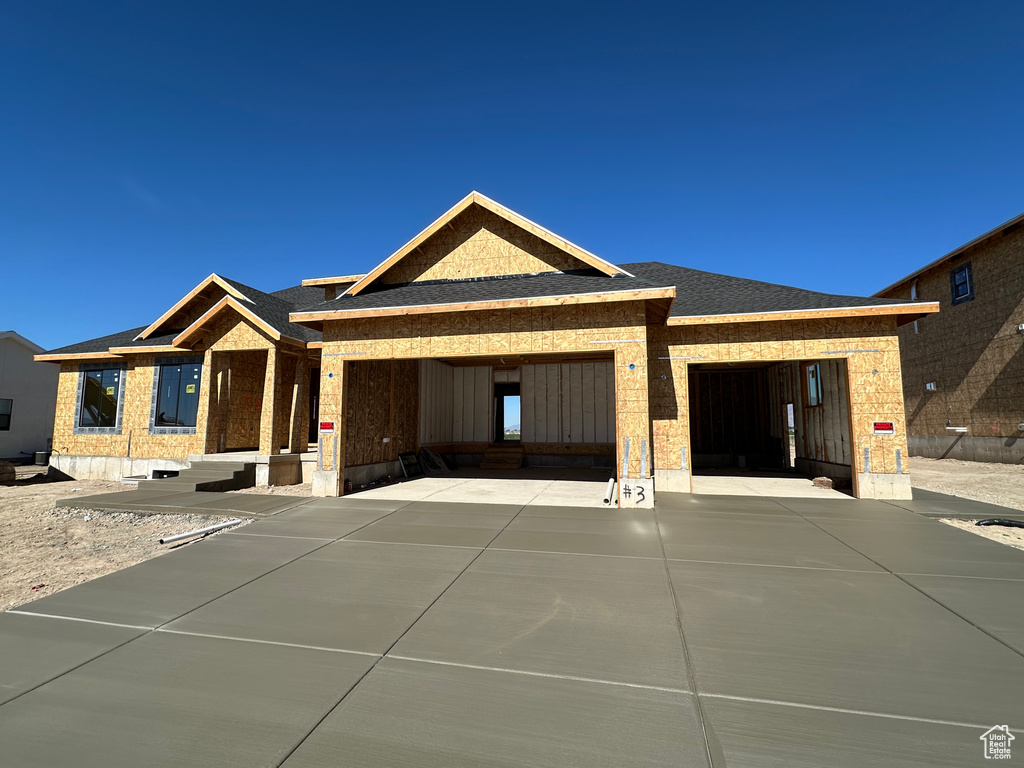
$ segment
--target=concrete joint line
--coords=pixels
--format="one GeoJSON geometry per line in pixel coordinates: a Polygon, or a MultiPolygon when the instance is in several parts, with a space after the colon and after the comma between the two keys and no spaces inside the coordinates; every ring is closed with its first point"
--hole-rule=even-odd
{"type": "Polygon", "coordinates": [[[152,631],[153,627],[118,623],[70,616],[54,615],[14,609],[10,609],[7,613],[29,616],[70,621],[123,628],[140,630],[146,632],[152,631]]]}
{"type": "Polygon", "coordinates": [[[785,701],[723,694],[701,693],[700,697],[781,706],[804,709],[832,712],[898,720],[968,728],[986,729],[988,725],[902,715],[820,705],[816,705],[785,701]]]}
{"type": "Polygon", "coordinates": [[[946,605],[880,562],[860,551],[808,518],[782,504],[776,499],[772,499],[785,509],[796,514],[807,522],[811,524],[854,552],[880,567],[887,573],[913,589],[925,597],[984,634],[1007,648],[1019,656],[1024,657],[1023,652],[946,605]]]}
{"type": "Polygon", "coordinates": [[[692,691],[686,689],[625,682],[579,676],[558,674],[470,664],[397,655],[389,655],[385,658],[452,667],[504,673],[534,677],[590,683],[608,685],[647,690],[694,695],[692,691]]]}
{"type": "Polygon", "coordinates": [[[711,743],[691,661],[691,656],[687,642],[677,595],[670,571],[659,518],[656,509],[653,514],[661,552],[661,559],[670,596],[675,614],[677,629],[683,652],[687,678],[690,687],[694,693],[694,706],[697,714],[704,746],[709,768],[714,768],[715,763],[711,743]]]}
{"type": "Polygon", "coordinates": [[[376,667],[382,658],[386,656],[412,629],[422,618],[447,592],[476,561],[490,544],[514,521],[525,506],[525,504],[492,538],[451,581],[421,612],[417,617],[391,644],[384,652],[334,704],[295,745],[277,764],[275,768],[280,768],[340,705],[347,697],[376,667]]]}
{"type": "Polygon", "coordinates": [[[198,637],[258,644],[297,648],[311,650],[367,656],[379,658],[380,654],[347,649],[342,649],[284,642],[264,640],[214,634],[193,632],[160,627],[153,632],[198,637]]]}

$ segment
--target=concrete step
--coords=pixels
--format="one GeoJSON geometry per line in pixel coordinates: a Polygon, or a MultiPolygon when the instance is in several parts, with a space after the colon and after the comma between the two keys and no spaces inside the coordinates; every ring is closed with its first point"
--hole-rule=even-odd
{"type": "Polygon", "coordinates": [[[177,492],[201,491],[222,492],[255,486],[255,463],[241,462],[216,462],[192,461],[190,468],[182,470],[174,477],[143,480],[139,482],[139,489],[162,489],[177,492]]]}

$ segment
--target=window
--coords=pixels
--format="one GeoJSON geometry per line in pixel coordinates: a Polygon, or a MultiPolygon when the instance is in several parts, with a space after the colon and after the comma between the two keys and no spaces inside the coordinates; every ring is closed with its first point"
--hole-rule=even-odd
{"type": "Polygon", "coordinates": [[[123,368],[97,368],[83,371],[83,380],[79,416],[79,428],[116,428],[118,420],[118,408],[123,368]]]}
{"type": "Polygon", "coordinates": [[[952,269],[950,273],[950,280],[952,300],[953,305],[972,300],[974,299],[971,262],[967,262],[952,269]]]}
{"type": "Polygon", "coordinates": [[[807,405],[811,407],[821,405],[823,401],[823,396],[821,378],[820,365],[819,363],[808,364],[805,368],[807,405]]]}
{"type": "Polygon", "coordinates": [[[10,429],[13,400],[6,398],[0,398],[0,431],[9,431],[10,429]]]}
{"type": "Polygon", "coordinates": [[[157,366],[155,400],[152,427],[157,428],[188,428],[193,430],[196,426],[199,403],[202,366],[201,359],[176,359],[157,366]]]}

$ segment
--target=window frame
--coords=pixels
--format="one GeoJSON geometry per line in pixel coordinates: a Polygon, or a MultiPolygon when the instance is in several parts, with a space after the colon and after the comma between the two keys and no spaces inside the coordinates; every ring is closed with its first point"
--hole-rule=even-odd
{"type": "Polygon", "coordinates": [[[78,435],[105,434],[121,434],[123,411],[126,386],[127,363],[123,362],[99,362],[97,363],[84,363],[79,365],[79,379],[77,389],[75,408],[73,416],[73,434],[78,435]],[[113,370],[119,373],[115,425],[107,427],[82,426],[81,419],[84,394],[89,372],[113,370]]]}
{"type": "Polygon", "coordinates": [[[0,431],[6,432],[11,430],[14,398],[0,398],[0,403],[9,403],[6,413],[0,410],[0,431]],[[4,425],[2,419],[6,416],[6,425],[4,425]]]}
{"type": "MultiPolygon", "coordinates": [[[[158,358],[154,361],[153,370],[153,379],[149,425],[149,434],[156,435],[192,435],[196,434],[199,418],[199,412],[201,408],[203,369],[205,365],[204,356],[189,356],[158,358]],[[200,365],[200,382],[198,392],[199,401],[196,416],[196,426],[158,426],[156,422],[162,370],[166,366],[183,366],[186,365],[200,365]]],[[[179,388],[183,381],[179,380],[179,388]]]]}
{"type": "Polygon", "coordinates": [[[952,305],[954,306],[974,299],[974,290],[972,266],[970,261],[966,261],[954,267],[950,271],[950,279],[951,301],[952,305]],[[957,276],[961,274],[965,276],[965,283],[967,290],[962,296],[958,296],[957,287],[957,276]]]}
{"type": "Polygon", "coordinates": [[[821,375],[821,368],[820,361],[805,363],[803,366],[804,401],[805,407],[819,407],[823,405],[824,397],[824,393],[821,375]],[[815,375],[817,402],[812,402],[812,391],[810,373],[813,368],[815,371],[815,375]]]}

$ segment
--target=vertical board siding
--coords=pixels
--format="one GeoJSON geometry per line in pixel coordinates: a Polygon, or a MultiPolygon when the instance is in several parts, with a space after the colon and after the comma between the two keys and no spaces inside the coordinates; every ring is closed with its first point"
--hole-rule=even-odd
{"type": "Polygon", "coordinates": [[[452,366],[432,360],[423,360],[422,368],[420,441],[424,444],[452,442],[459,443],[492,441],[493,401],[493,382],[520,382],[521,426],[523,442],[571,444],[615,442],[614,366],[612,362],[593,362],[523,365],[517,370],[494,370],[487,366],[452,366]],[[438,426],[439,413],[445,424],[438,426]]]}
{"type": "Polygon", "coordinates": [[[421,445],[441,444],[451,442],[453,425],[453,366],[434,360],[424,359],[420,361],[421,378],[420,395],[421,406],[420,411],[419,440],[421,445]]]}
{"type": "Polygon", "coordinates": [[[458,366],[453,368],[453,390],[452,407],[454,416],[451,439],[454,442],[489,442],[491,438],[491,401],[493,397],[492,370],[490,366],[458,366]]]}

